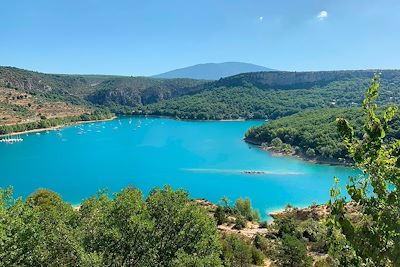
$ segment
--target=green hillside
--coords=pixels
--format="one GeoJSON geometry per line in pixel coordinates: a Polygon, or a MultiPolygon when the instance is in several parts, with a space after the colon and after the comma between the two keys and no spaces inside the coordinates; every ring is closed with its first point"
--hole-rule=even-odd
{"type": "Polygon", "coordinates": [[[69,75],[47,74],[10,67],[0,67],[0,134],[4,134],[54,126],[66,124],[73,122],[90,120],[107,119],[113,116],[107,109],[93,104],[84,99],[84,95],[94,89],[98,83],[115,76],[77,75],[69,75]]]}
{"type": "MultiPolygon", "coordinates": [[[[374,71],[281,72],[280,71],[245,73],[213,81],[186,79],[160,79],[145,77],[133,77],[105,75],[71,75],[47,74],[10,67],[0,67],[0,90],[5,97],[0,99],[0,124],[8,125],[26,121],[35,123],[43,117],[59,118],[58,117],[89,115],[100,109],[102,113],[113,112],[119,114],[142,114],[170,116],[175,118],[203,120],[238,119],[275,119],[291,115],[308,109],[354,107],[359,107],[374,71]],[[24,97],[24,102],[19,98],[24,97]]],[[[379,104],[400,103],[400,70],[384,70],[381,76],[381,95],[379,104]]]]}
{"type": "Polygon", "coordinates": [[[159,79],[144,77],[124,77],[122,78],[109,79],[96,85],[95,91],[87,96],[86,99],[93,103],[103,105],[119,105],[131,107],[134,107],[156,102],[187,94],[191,94],[203,90],[204,86],[207,82],[198,80],[188,79],[159,79]]]}
{"type": "MultiPolygon", "coordinates": [[[[146,106],[140,111],[146,114],[171,116],[186,119],[274,119],[293,114],[308,109],[335,107],[352,107],[360,105],[373,73],[372,71],[350,71],[346,72],[308,72],[304,73],[270,72],[243,74],[227,78],[207,85],[209,87],[204,91],[193,95],[180,97],[146,106]]],[[[384,71],[382,74],[380,103],[398,103],[400,99],[400,71],[384,71]]]]}
{"type": "Polygon", "coordinates": [[[365,81],[369,82],[374,73],[380,72],[381,74],[382,81],[387,81],[395,83],[399,82],[400,70],[345,70],[343,71],[319,71],[297,72],[274,71],[266,72],[262,72],[244,73],[222,79],[214,83],[214,87],[224,86],[228,87],[247,86],[253,86],[265,90],[280,90],[303,89],[318,88],[326,86],[332,82],[341,81],[349,81],[360,82],[365,81]]]}
{"type": "Polygon", "coordinates": [[[25,92],[50,98],[51,99],[58,98],[66,101],[82,103],[88,101],[93,104],[100,105],[120,105],[130,107],[156,102],[164,99],[197,92],[203,89],[207,81],[203,81],[190,79],[160,79],[144,77],[133,77],[106,75],[77,75],[55,74],[48,74],[20,69],[12,67],[0,67],[0,87],[10,88],[25,92]]]}
{"type": "MultiPolygon", "coordinates": [[[[355,127],[355,135],[361,138],[363,130],[363,124],[365,117],[361,108],[328,108],[301,112],[293,115],[275,120],[258,127],[254,127],[248,130],[244,138],[248,142],[261,145],[268,149],[276,152],[293,153],[309,159],[315,159],[319,161],[334,162],[340,159],[346,159],[348,155],[346,147],[342,142],[337,131],[336,118],[344,118],[350,121],[355,127]]],[[[393,121],[386,138],[390,139],[400,139],[400,118],[398,114],[393,121]]]]}
{"type": "Polygon", "coordinates": [[[20,90],[24,90],[29,92],[42,93],[72,94],[84,91],[90,91],[90,88],[94,87],[101,82],[108,79],[117,77],[116,76],[98,75],[75,75],[53,74],[48,74],[11,67],[0,67],[0,85],[4,87],[11,87],[20,90]]]}

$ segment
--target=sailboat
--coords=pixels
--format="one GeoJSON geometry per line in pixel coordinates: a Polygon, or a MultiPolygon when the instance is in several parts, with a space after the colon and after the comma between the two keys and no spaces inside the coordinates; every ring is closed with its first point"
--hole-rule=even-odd
{"type": "Polygon", "coordinates": [[[18,135],[14,137],[8,136],[7,136],[4,138],[0,139],[0,143],[4,143],[11,144],[19,142],[21,142],[24,140],[18,135]]]}

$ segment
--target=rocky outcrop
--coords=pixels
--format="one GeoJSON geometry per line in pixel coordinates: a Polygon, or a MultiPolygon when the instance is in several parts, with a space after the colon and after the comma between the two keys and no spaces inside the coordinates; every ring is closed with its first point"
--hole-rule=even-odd
{"type": "Polygon", "coordinates": [[[121,105],[135,107],[160,101],[183,95],[193,94],[202,90],[207,82],[188,79],[177,79],[165,80],[143,77],[125,77],[104,81],[97,86],[98,91],[95,91],[86,98],[93,103],[103,105],[121,105]]]}

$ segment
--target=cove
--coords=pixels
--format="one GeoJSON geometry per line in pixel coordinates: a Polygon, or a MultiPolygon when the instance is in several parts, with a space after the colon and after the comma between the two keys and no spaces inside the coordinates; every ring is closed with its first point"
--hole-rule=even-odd
{"type": "Polygon", "coordinates": [[[329,191],[333,184],[333,176],[339,177],[343,187],[349,175],[356,175],[357,171],[345,167],[313,164],[289,157],[276,157],[254,146],[245,143],[242,139],[245,132],[251,126],[260,125],[263,121],[214,121],[210,122],[182,121],[162,118],[140,117],[126,117],[110,121],[84,124],[67,127],[60,130],[25,135],[23,142],[10,145],[0,143],[0,187],[13,186],[15,196],[26,197],[38,188],[46,188],[56,191],[67,201],[77,205],[84,199],[94,195],[100,190],[107,188],[110,192],[116,192],[127,186],[137,187],[147,194],[152,188],[170,185],[175,189],[182,188],[188,191],[192,198],[203,198],[217,203],[223,196],[227,196],[232,202],[239,197],[249,197],[264,219],[268,212],[284,208],[288,203],[300,207],[307,206],[314,202],[325,203],[329,198],[329,191]],[[259,174],[249,174],[245,171],[257,171],[259,174]]]}

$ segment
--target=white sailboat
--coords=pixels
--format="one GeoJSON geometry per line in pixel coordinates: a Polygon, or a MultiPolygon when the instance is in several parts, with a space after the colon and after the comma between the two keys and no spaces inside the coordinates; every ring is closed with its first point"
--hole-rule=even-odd
{"type": "Polygon", "coordinates": [[[19,142],[21,142],[24,140],[18,135],[14,137],[9,136],[3,137],[5,138],[0,139],[0,143],[4,143],[11,144],[19,142]]]}

